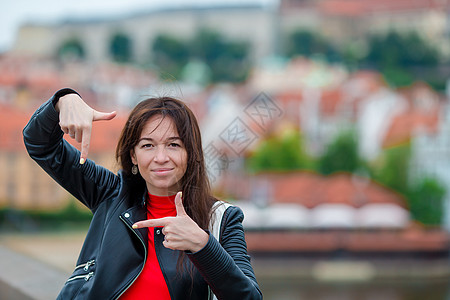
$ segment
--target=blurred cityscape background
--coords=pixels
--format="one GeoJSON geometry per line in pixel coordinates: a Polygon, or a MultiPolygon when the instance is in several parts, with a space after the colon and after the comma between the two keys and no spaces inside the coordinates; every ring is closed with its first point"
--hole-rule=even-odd
{"type": "MultiPolygon", "coordinates": [[[[14,32],[12,42],[3,48],[0,57],[0,239],[0,266],[7,263],[7,255],[22,255],[68,274],[72,272],[91,214],[61,188],[28,157],[23,144],[21,132],[34,110],[62,87],[73,87],[92,106],[99,110],[120,112],[113,121],[96,123],[92,136],[89,158],[115,171],[114,153],[117,140],[128,113],[135,104],[150,96],[171,95],[185,100],[196,114],[202,129],[204,150],[214,194],[241,207],[245,214],[246,237],[256,274],[266,299],[320,299],[445,300],[450,298],[450,0],[280,0],[244,2],[192,2],[131,7],[110,15],[92,12],[88,16],[67,11],[58,19],[21,22],[14,32]]],[[[7,275],[0,277],[0,294],[16,290],[7,275]]],[[[21,299],[42,299],[23,294],[21,299]]],[[[32,281],[40,274],[29,274],[32,281]]],[[[58,292],[58,286],[47,289],[58,292]]]]}

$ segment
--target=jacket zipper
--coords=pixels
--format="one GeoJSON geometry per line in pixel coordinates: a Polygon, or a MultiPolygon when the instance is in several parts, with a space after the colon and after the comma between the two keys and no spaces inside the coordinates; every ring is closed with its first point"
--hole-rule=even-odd
{"type": "Polygon", "coordinates": [[[89,267],[93,265],[95,265],[95,260],[91,260],[83,264],[81,264],[75,267],[75,271],[76,270],[80,268],[82,268],[86,271],[88,271],[89,267]]]}
{"type": "Polygon", "coordinates": [[[94,272],[90,272],[90,273],[84,275],[80,275],[69,278],[66,282],[70,282],[74,280],[81,279],[85,279],[85,281],[87,281],[92,277],[94,276],[94,272]]]}
{"type": "Polygon", "coordinates": [[[119,299],[125,292],[137,279],[142,272],[143,269],[146,261],[147,255],[147,248],[142,240],[132,227],[121,217],[123,216],[119,216],[119,217],[126,225],[138,238],[143,246],[145,251],[144,262],[144,263],[141,269],[138,274],[128,286],[126,286],[124,290],[115,298],[113,299],[119,299]]]}

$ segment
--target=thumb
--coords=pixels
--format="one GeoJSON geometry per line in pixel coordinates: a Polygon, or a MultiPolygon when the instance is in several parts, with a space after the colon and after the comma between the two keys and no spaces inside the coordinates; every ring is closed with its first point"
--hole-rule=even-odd
{"type": "Polygon", "coordinates": [[[175,200],[175,204],[176,208],[177,216],[187,215],[184,208],[182,201],[182,192],[178,192],[176,195],[175,200]]]}
{"type": "Polygon", "coordinates": [[[107,113],[103,112],[101,112],[94,110],[93,119],[93,121],[106,120],[110,120],[114,118],[117,114],[117,112],[115,111],[107,113]]]}

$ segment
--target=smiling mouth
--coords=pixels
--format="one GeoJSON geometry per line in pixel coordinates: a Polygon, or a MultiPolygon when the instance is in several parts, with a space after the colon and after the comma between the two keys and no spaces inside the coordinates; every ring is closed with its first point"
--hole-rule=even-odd
{"type": "Polygon", "coordinates": [[[173,170],[173,168],[161,168],[157,169],[153,169],[152,171],[157,174],[164,174],[169,172],[173,170]]]}

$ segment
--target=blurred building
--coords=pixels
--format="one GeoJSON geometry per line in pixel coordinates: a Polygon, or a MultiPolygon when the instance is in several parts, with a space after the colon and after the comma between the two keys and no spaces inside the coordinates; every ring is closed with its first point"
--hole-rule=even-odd
{"type": "Polygon", "coordinates": [[[283,30],[287,32],[300,27],[312,29],[333,41],[337,45],[345,45],[349,44],[356,47],[365,47],[361,43],[368,34],[382,34],[392,30],[404,33],[415,31],[425,39],[435,45],[441,50],[448,55],[450,50],[450,21],[449,16],[450,0],[397,0],[393,1],[388,0],[280,0],[280,18],[283,30]]]}
{"type": "Polygon", "coordinates": [[[381,256],[390,257],[400,254],[405,257],[447,257],[450,240],[445,230],[425,230],[411,221],[406,203],[402,196],[366,178],[344,173],[325,176],[307,172],[291,172],[275,174],[263,174],[251,179],[234,176],[227,177],[225,181],[237,193],[247,194],[242,199],[252,198],[251,191],[264,186],[269,193],[265,203],[261,203],[261,199],[245,200],[235,202],[243,211],[245,216],[244,223],[248,248],[254,255],[281,255],[285,256],[306,255],[313,257],[336,257],[343,256],[368,258],[381,256]]]}
{"type": "MultiPolygon", "coordinates": [[[[412,134],[412,147],[411,176],[414,183],[425,177],[437,178],[446,188],[450,187],[450,107],[448,104],[438,109],[436,113],[436,130],[426,130],[424,125],[417,127],[412,134]]],[[[447,229],[450,229],[450,191],[447,190],[445,205],[444,222],[447,229]]],[[[450,99],[447,94],[447,104],[450,99]]],[[[431,94],[428,98],[433,98],[431,94]]]]}
{"type": "MultiPolygon", "coordinates": [[[[50,60],[4,55],[0,59],[0,133],[0,206],[22,209],[51,209],[60,208],[66,204],[70,198],[69,194],[59,187],[28,155],[24,146],[22,135],[22,131],[35,110],[59,89],[68,86],[78,90],[87,103],[100,110],[112,111],[117,110],[119,116],[108,122],[97,122],[93,128],[89,157],[98,163],[114,171],[117,169],[114,160],[115,147],[125,120],[126,111],[136,102],[149,94],[148,84],[153,82],[153,75],[128,66],[120,66],[109,64],[102,64],[95,66],[76,64],[59,65],[55,62],[50,60]]],[[[76,142],[69,138],[69,142],[79,148],[76,142]]]]}
{"type": "Polygon", "coordinates": [[[50,57],[56,56],[61,46],[68,41],[79,41],[88,61],[103,61],[111,59],[110,47],[113,37],[118,34],[123,34],[130,38],[131,42],[132,55],[135,61],[142,63],[150,62],[153,40],[160,34],[168,34],[183,40],[194,36],[198,30],[204,28],[214,30],[233,40],[245,41],[251,43],[253,58],[262,58],[273,52],[273,47],[271,35],[274,35],[274,13],[271,8],[252,5],[241,5],[235,6],[225,5],[227,6],[194,7],[163,9],[146,12],[141,12],[119,18],[86,20],[68,20],[60,24],[26,24],[20,28],[12,53],[50,57]]]}
{"type": "MultiPolygon", "coordinates": [[[[418,82],[406,88],[395,90],[387,86],[378,73],[365,71],[349,74],[335,66],[329,66],[316,62],[300,59],[287,62],[274,62],[255,68],[249,80],[250,88],[254,90],[265,89],[278,104],[283,112],[283,120],[296,124],[306,142],[308,152],[314,156],[320,155],[335,136],[349,128],[356,128],[361,156],[368,161],[376,159],[384,149],[411,142],[411,167],[410,174],[412,183],[422,181],[426,176],[438,179],[446,188],[450,186],[446,155],[450,147],[446,142],[449,102],[444,96],[434,91],[426,84],[418,82]]],[[[450,201],[447,196],[445,202],[445,227],[449,229],[450,201]]]]}
{"type": "MultiPolygon", "coordinates": [[[[179,86],[183,91],[183,97],[190,105],[197,115],[202,128],[205,154],[213,184],[220,187],[220,177],[228,171],[238,175],[245,169],[244,158],[247,152],[257,145],[257,141],[273,129],[288,124],[301,129],[306,139],[307,150],[316,155],[322,153],[331,140],[343,130],[356,126],[363,156],[367,159],[375,158],[383,148],[413,140],[413,178],[433,174],[446,183],[445,142],[447,105],[445,100],[426,85],[419,83],[401,90],[391,90],[376,72],[360,72],[349,74],[341,68],[303,59],[288,62],[274,62],[255,68],[245,86],[217,86],[199,91],[188,86],[179,86]],[[235,136],[228,140],[226,133],[234,133],[245,127],[250,135],[241,137],[235,136]],[[264,124],[258,124],[256,117],[268,116],[264,124]]],[[[65,197],[56,190],[55,184],[41,171],[28,157],[23,146],[21,131],[34,110],[62,86],[70,86],[78,90],[88,103],[101,110],[117,110],[125,112],[139,100],[155,94],[151,86],[161,85],[152,74],[129,66],[106,63],[94,64],[72,63],[58,64],[49,60],[4,56],[0,61],[0,65],[3,71],[0,75],[0,90],[1,120],[3,124],[0,128],[0,159],[7,168],[1,169],[0,198],[3,205],[23,203],[25,207],[58,206],[65,197]]],[[[115,121],[96,124],[94,133],[90,157],[112,169],[114,151],[125,113],[121,113],[115,121]]],[[[235,195],[239,199],[252,199],[254,194],[235,195]]],[[[265,198],[263,189],[253,189],[262,193],[261,200],[265,198]]],[[[167,87],[162,87],[163,92],[155,95],[167,94],[167,87]]],[[[238,190],[245,191],[251,185],[245,185],[238,190]]],[[[229,188],[234,191],[239,182],[229,188]]]]}
{"type": "Polygon", "coordinates": [[[372,229],[376,228],[397,229],[403,229],[408,227],[410,223],[410,217],[405,200],[398,194],[364,177],[343,173],[331,175],[326,177],[310,172],[290,172],[286,173],[261,174],[252,178],[244,178],[234,175],[226,178],[223,184],[228,185],[228,191],[234,190],[236,199],[251,199],[252,201],[243,201],[239,202],[245,213],[246,217],[244,224],[248,229],[328,229],[332,228],[349,229],[372,229]],[[266,203],[261,203],[261,199],[256,199],[253,191],[265,185],[268,192],[266,203]],[[239,185],[239,189],[234,188],[239,185]]]}
{"type": "Polygon", "coordinates": [[[250,42],[251,48],[250,58],[256,61],[281,52],[288,34],[298,29],[309,29],[322,35],[338,46],[343,47],[348,45],[364,52],[365,37],[373,33],[384,33],[394,30],[401,32],[416,31],[427,41],[437,46],[446,54],[450,53],[450,24],[449,20],[450,0],[419,0],[415,1],[403,0],[364,0],[282,0],[275,4],[267,6],[242,4],[241,5],[205,6],[171,8],[140,12],[116,18],[94,19],[73,19],[54,24],[24,24],[19,31],[12,52],[20,54],[49,57],[54,57],[64,44],[75,41],[88,61],[103,61],[111,59],[111,47],[113,38],[119,34],[130,37],[132,56],[136,62],[145,63],[150,61],[152,53],[151,45],[158,34],[168,34],[183,39],[191,38],[200,28],[211,29],[221,33],[228,39],[250,42]]]}
{"type": "Polygon", "coordinates": [[[54,60],[46,58],[8,54],[0,57],[0,102],[26,111],[35,109],[47,99],[56,91],[64,87],[71,87],[79,91],[90,104],[100,110],[126,110],[132,107],[140,100],[154,93],[158,93],[157,88],[161,84],[156,84],[157,78],[153,73],[127,65],[119,65],[108,62],[95,64],[89,64],[77,62],[59,63],[54,60]]]}
{"type": "MultiPolygon", "coordinates": [[[[0,166],[0,207],[7,207],[17,209],[33,209],[37,210],[50,209],[58,209],[64,207],[70,199],[70,195],[65,191],[49,176],[28,156],[23,142],[22,131],[31,116],[32,112],[25,111],[6,105],[0,105],[0,166]]],[[[92,138],[88,158],[93,160],[115,172],[118,167],[114,161],[114,152],[117,141],[125,120],[123,116],[119,116],[109,122],[97,122],[92,132],[92,138]]],[[[67,140],[80,150],[80,145],[69,137],[67,140]]]]}

